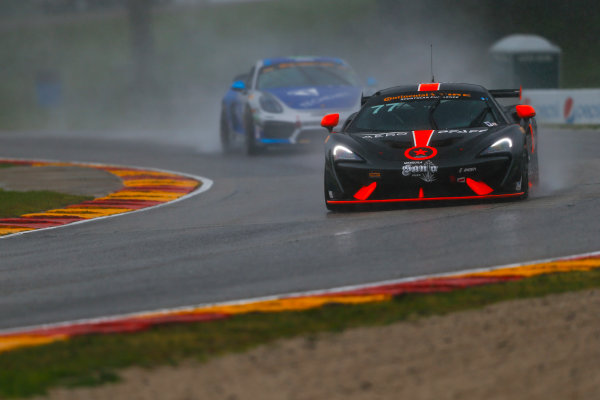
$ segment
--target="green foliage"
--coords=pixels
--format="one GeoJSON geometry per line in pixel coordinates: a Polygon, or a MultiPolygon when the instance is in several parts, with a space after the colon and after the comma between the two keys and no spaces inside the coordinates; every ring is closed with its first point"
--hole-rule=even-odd
{"type": "MultiPolygon", "coordinates": [[[[186,8],[161,9],[154,12],[153,30],[155,42],[152,85],[142,88],[136,87],[127,15],[123,9],[104,15],[71,14],[17,21],[4,28],[0,37],[0,51],[9,56],[0,70],[0,129],[141,129],[168,130],[174,127],[207,125],[207,115],[215,114],[221,96],[234,75],[247,71],[257,58],[281,55],[331,55],[346,58],[365,77],[402,69],[407,62],[421,62],[421,53],[416,47],[443,37],[452,37],[462,54],[468,48],[481,63],[481,74],[485,73],[486,46],[505,35],[513,33],[531,33],[543,35],[563,48],[562,87],[600,87],[600,75],[596,73],[600,42],[596,41],[600,28],[593,17],[600,12],[600,2],[528,1],[506,0],[500,5],[497,0],[466,0],[457,5],[441,0],[421,0],[417,3],[391,0],[289,0],[186,8]],[[63,90],[62,103],[53,108],[41,108],[36,101],[36,78],[40,71],[57,71],[63,90]]],[[[467,65],[474,60],[465,59],[467,65]]]]}
{"type": "Polygon", "coordinates": [[[0,395],[7,397],[31,396],[44,393],[49,387],[58,386],[96,385],[106,382],[113,382],[119,379],[115,371],[130,366],[152,367],[160,365],[174,365],[183,360],[192,358],[203,361],[225,353],[245,351],[258,345],[271,342],[277,339],[304,336],[309,340],[318,340],[317,334],[323,332],[337,332],[360,326],[379,326],[416,318],[478,308],[500,301],[544,296],[549,294],[600,287],[600,269],[589,272],[575,272],[540,276],[529,279],[435,294],[410,294],[397,297],[392,301],[351,306],[347,305],[331,305],[306,311],[278,313],[256,313],[236,316],[229,319],[205,323],[181,324],[159,326],[144,332],[125,334],[93,335],[78,337],[71,340],[38,347],[20,349],[0,355],[0,395]]]}
{"type": "MultiPolygon", "coordinates": [[[[0,218],[17,217],[24,214],[44,211],[56,208],[60,208],[72,204],[76,204],[86,200],[92,199],[92,197],[86,196],[81,196],[59,193],[48,191],[31,191],[25,192],[7,191],[0,189],[0,218]]],[[[3,168],[5,165],[0,164],[3,168]]]]}
{"type": "Polygon", "coordinates": [[[312,49],[322,37],[339,32],[344,23],[338,16],[366,15],[370,2],[361,0],[330,1],[323,5],[314,0],[305,0],[301,2],[271,2],[155,11],[153,25],[155,43],[154,60],[150,67],[154,79],[150,87],[137,87],[131,55],[131,41],[127,16],[124,12],[93,18],[71,14],[62,19],[53,16],[42,23],[23,23],[4,30],[0,38],[0,51],[10,55],[10,62],[6,62],[0,70],[0,129],[110,129],[121,128],[165,130],[191,119],[206,102],[215,107],[233,75],[245,71],[258,57],[278,55],[280,51],[291,54],[305,51],[290,44],[293,36],[307,37],[306,49],[312,49]],[[62,88],[62,102],[55,107],[43,108],[36,103],[36,78],[41,71],[57,72],[62,88]],[[256,54],[258,43],[268,50],[268,54],[256,54]],[[337,8],[336,19],[328,17],[337,8]],[[208,100],[207,92],[218,96],[208,100]]]}

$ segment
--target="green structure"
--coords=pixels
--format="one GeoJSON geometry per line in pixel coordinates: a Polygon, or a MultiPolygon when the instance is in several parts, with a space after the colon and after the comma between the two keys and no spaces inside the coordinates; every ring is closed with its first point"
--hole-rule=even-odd
{"type": "Polygon", "coordinates": [[[561,49],[545,38],[535,35],[514,34],[501,39],[490,48],[492,78],[494,87],[521,87],[530,89],[539,88],[558,88],[560,80],[560,65],[561,49]]]}

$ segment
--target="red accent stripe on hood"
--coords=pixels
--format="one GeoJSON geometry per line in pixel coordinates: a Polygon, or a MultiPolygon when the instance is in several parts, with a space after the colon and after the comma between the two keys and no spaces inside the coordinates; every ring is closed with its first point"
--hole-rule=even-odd
{"type": "Polygon", "coordinates": [[[435,91],[439,90],[440,86],[440,83],[422,83],[418,85],[418,90],[419,92],[426,91],[435,91]]]}
{"type": "Polygon", "coordinates": [[[434,131],[432,130],[420,130],[416,131],[413,131],[414,146],[417,147],[425,147],[429,145],[429,142],[432,136],[434,131]]]}

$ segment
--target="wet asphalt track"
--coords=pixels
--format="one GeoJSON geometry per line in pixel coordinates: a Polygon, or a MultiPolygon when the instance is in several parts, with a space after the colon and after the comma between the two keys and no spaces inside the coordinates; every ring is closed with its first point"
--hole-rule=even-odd
{"type": "Polygon", "coordinates": [[[318,153],[273,152],[258,158],[201,154],[191,146],[168,146],[131,140],[68,138],[45,133],[19,134],[0,134],[0,156],[98,162],[169,169],[213,178],[215,186],[208,192],[182,202],[154,210],[96,222],[0,240],[0,329],[98,316],[315,289],[496,265],[600,250],[600,131],[561,131],[541,129],[540,138],[542,185],[527,201],[416,207],[331,215],[324,208],[322,190],[322,155],[318,153]]]}

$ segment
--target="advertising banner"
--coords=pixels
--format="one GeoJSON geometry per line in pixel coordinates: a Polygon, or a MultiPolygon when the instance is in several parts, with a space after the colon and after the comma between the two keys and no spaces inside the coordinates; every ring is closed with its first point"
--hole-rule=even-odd
{"type": "Polygon", "coordinates": [[[563,124],[600,124],[600,89],[569,89],[565,90],[559,89],[533,89],[531,90],[523,90],[523,103],[532,105],[536,110],[538,123],[563,124]]]}

